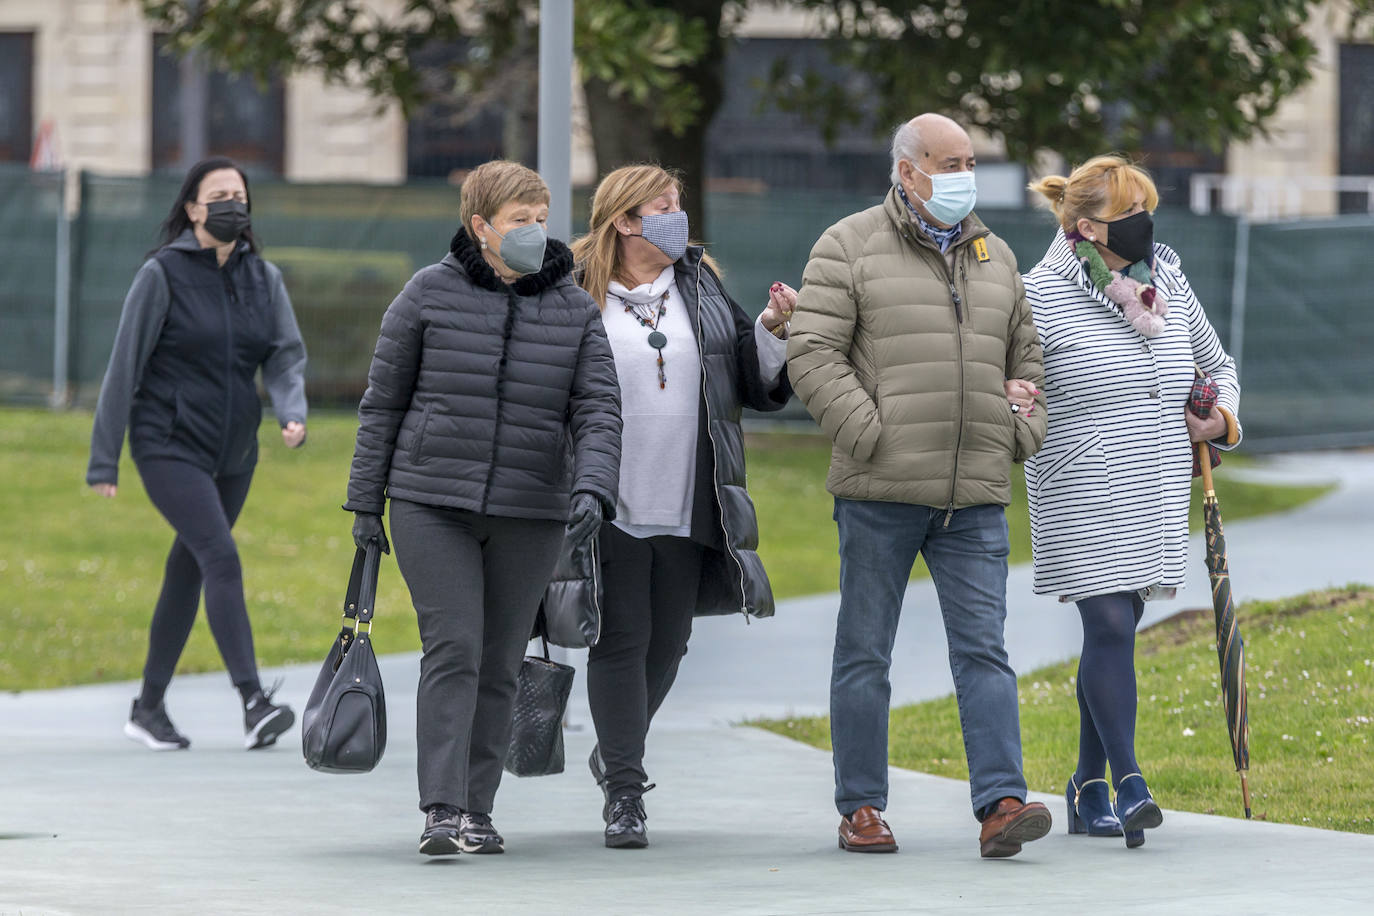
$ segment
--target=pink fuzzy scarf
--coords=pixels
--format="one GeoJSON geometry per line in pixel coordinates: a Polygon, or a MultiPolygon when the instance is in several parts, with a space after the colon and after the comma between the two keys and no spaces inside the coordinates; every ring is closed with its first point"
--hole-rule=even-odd
{"type": "Polygon", "coordinates": [[[1106,265],[1095,245],[1076,232],[1069,232],[1065,236],[1073,246],[1075,253],[1086,268],[1095,287],[1120,308],[1125,319],[1137,332],[1146,337],[1156,337],[1164,331],[1168,310],[1167,298],[1159,295],[1153,283],[1153,272],[1142,262],[1130,265],[1127,276],[1111,270],[1106,265]]]}

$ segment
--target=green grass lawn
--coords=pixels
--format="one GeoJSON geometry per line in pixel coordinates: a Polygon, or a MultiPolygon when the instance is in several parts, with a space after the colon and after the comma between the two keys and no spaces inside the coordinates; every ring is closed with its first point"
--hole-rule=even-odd
{"type": "MultiPolygon", "coordinates": [[[[1374,746],[1374,591],[1365,585],[1318,592],[1283,601],[1248,603],[1238,608],[1237,616],[1245,644],[1251,734],[1250,783],[1254,816],[1259,819],[1374,834],[1374,746]]],[[[1141,632],[1137,648],[1138,711],[1137,758],[1155,796],[1163,807],[1230,816],[1244,815],[1221,703],[1213,619],[1206,613],[1176,617],[1141,632]]],[[[1031,789],[1061,794],[1077,760],[1078,718],[1074,681],[1076,661],[1036,670],[1018,679],[1025,776],[1031,789]]],[[[893,765],[967,780],[956,705],[949,697],[892,710],[889,757],[893,765]]],[[[819,747],[830,748],[827,718],[803,718],[755,724],[819,747]]],[[[1059,804],[1051,812],[1059,820],[1065,811],[1059,804]]]]}
{"type": "MultiPolygon", "coordinates": [[[[0,625],[5,630],[0,655],[0,689],[14,690],[133,678],[141,672],[148,625],[172,532],[148,502],[125,450],[119,496],[104,501],[84,486],[91,418],[89,413],[7,409],[0,412],[0,473],[9,484],[0,496],[0,515],[11,527],[10,548],[0,552],[0,625]]],[[[349,412],[314,415],[305,449],[286,451],[271,421],[263,427],[261,460],[251,494],[236,527],[258,657],[266,664],[313,660],[323,655],[333,636],[351,556],[351,516],[341,510],[357,421],[349,412]]],[[[829,448],[819,436],[772,434],[749,437],[750,488],[758,506],[764,558],[779,598],[835,590],[838,577],[837,545],[831,499],[823,488],[829,448]]],[[[385,557],[378,601],[377,640],[382,652],[418,649],[418,632],[395,561],[385,557]]],[[[1290,508],[1321,494],[1323,488],[1281,488],[1229,482],[1222,470],[1217,486],[1227,520],[1290,508]]],[[[182,661],[180,671],[218,670],[222,664],[201,616],[182,661]]],[[[1016,472],[1014,502],[1009,511],[1013,563],[1030,561],[1023,480],[1016,472]]]]}

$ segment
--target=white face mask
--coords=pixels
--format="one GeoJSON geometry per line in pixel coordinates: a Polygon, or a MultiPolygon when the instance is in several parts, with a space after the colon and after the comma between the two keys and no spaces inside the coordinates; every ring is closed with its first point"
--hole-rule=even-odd
{"type": "Polygon", "coordinates": [[[933,218],[940,222],[951,226],[956,225],[971,213],[976,202],[976,184],[973,170],[933,174],[927,173],[912,162],[912,167],[932,181],[932,192],[929,200],[922,199],[913,193],[914,197],[922,203],[933,218]]]}

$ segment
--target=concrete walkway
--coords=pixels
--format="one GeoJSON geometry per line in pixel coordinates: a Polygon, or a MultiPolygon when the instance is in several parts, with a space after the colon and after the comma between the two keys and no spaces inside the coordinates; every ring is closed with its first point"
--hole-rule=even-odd
{"type": "MultiPolygon", "coordinates": [[[[510,849],[504,856],[425,861],[414,852],[421,821],[414,799],[414,687],[418,665],[413,654],[384,659],[392,737],[386,760],[368,777],[316,775],[301,763],[297,729],[276,749],[247,755],[241,748],[236,697],[221,674],[178,678],[167,697],[176,720],[195,742],[190,753],[151,754],[118,734],[135,687],[122,684],[8,695],[0,704],[0,914],[105,913],[411,913],[844,913],[1044,912],[1049,913],[1367,913],[1374,909],[1373,837],[1170,811],[1142,849],[1127,851],[1118,840],[1066,836],[1062,799],[1042,795],[1056,818],[1055,832],[1010,860],[980,860],[966,783],[893,769],[889,816],[902,848],[896,856],[853,856],[835,850],[830,755],[754,729],[726,727],[749,716],[825,711],[835,597],[784,602],[776,619],[748,626],[735,619],[701,621],[677,686],[655,725],[646,765],[659,787],[647,797],[653,845],[645,851],[609,851],[600,846],[600,795],[584,768],[592,740],[580,673],[568,741],[568,772],[556,777],[504,782],[495,816],[510,849]]],[[[1277,597],[1372,576],[1361,554],[1374,513],[1374,455],[1322,455],[1276,459],[1263,473],[1339,481],[1340,492],[1289,515],[1227,526],[1238,597],[1277,597]]],[[[944,644],[928,585],[911,588],[893,670],[894,702],[928,698],[950,690],[944,644]]],[[[1010,583],[1009,647],[1018,670],[1074,654],[1079,636],[1073,610],[1029,596],[1029,569],[1016,569],[1010,583]]],[[[299,709],[314,677],[313,665],[279,670],[288,679],[283,695],[299,709]]],[[[1171,609],[1207,606],[1204,576],[1195,569],[1192,588],[1171,609]]],[[[377,631],[385,644],[385,609],[377,631]]]]}

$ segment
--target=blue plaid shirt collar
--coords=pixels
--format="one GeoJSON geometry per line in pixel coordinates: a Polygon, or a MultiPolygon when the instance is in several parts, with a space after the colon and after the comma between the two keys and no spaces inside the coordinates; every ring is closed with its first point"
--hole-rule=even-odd
{"type": "Polygon", "coordinates": [[[921,230],[938,245],[942,253],[946,252],[960,238],[962,225],[960,223],[946,229],[934,226],[923,218],[912,204],[902,187],[899,185],[895,188],[911,216],[921,230]]]}

